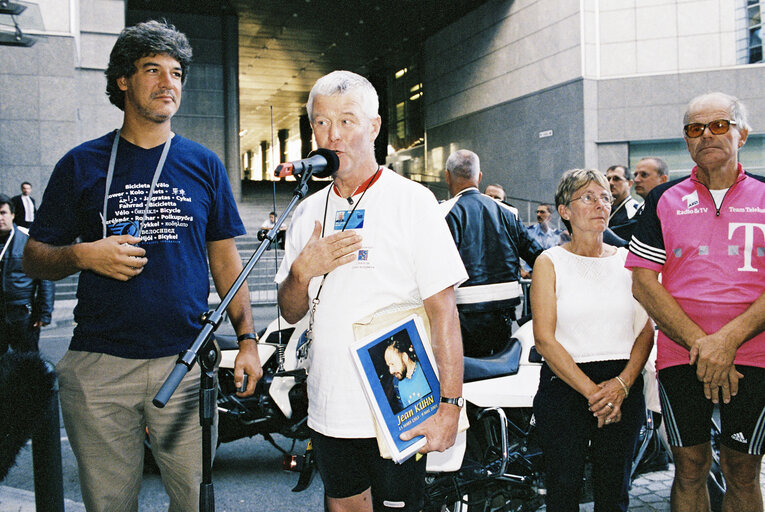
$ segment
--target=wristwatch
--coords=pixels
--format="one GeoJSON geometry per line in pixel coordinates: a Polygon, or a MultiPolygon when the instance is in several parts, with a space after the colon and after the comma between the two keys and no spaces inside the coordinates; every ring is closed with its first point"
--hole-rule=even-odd
{"type": "Polygon", "coordinates": [[[463,397],[449,398],[441,396],[440,401],[442,403],[446,403],[450,404],[455,405],[460,408],[464,407],[465,401],[463,397]]]}

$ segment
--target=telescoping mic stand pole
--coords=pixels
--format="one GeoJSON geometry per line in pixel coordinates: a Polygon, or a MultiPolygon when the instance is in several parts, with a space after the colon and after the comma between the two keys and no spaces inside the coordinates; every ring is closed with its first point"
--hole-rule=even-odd
{"type": "Polygon", "coordinates": [[[298,183],[290,202],[246,265],[220,303],[215,309],[202,314],[203,327],[190,347],[180,355],[175,366],[153,399],[153,404],[159,408],[164,407],[184,377],[193,367],[195,360],[199,361],[201,372],[200,397],[200,422],[202,426],[202,481],[200,485],[200,512],[214,512],[214,493],[212,481],[212,432],[214,416],[217,405],[217,390],[215,384],[215,367],[219,354],[213,340],[214,331],[219,327],[226,309],[266,250],[275,242],[280,227],[298,203],[308,192],[307,182],[313,174],[323,177],[337,169],[339,163],[336,153],[321,149],[316,152],[324,158],[319,159],[315,156],[289,165],[290,173],[296,176],[298,183]],[[314,172],[314,165],[321,167],[314,172]],[[302,170],[297,169],[302,165],[302,170]]]}

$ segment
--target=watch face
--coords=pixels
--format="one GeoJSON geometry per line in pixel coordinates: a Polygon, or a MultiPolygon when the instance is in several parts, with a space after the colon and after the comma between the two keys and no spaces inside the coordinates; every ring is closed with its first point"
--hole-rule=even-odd
{"type": "Polygon", "coordinates": [[[455,405],[459,407],[463,407],[465,402],[464,398],[460,396],[460,397],[455,398],[451,398],[441,397],[441,402],[450,404],[455,405]]]}

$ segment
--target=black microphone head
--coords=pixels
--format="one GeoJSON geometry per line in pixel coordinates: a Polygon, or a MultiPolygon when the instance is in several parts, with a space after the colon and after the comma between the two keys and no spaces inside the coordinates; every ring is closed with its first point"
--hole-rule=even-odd
{"type": "Polygon", "coordinates": [[[322,169],[312,174],[314,177],[321,178],[325,178],[330,176],[339,168],[339,158],[335,151],[324,148],[319,148],[309,153],[308,158],[318,155],[322,157],[327,161],[327,165],[322,169]]]}

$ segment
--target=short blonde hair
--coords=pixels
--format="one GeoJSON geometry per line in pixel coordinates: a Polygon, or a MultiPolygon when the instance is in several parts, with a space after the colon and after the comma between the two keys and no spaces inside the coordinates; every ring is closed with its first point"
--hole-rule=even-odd
{"type": "MultiPolygon", "coordinates": [[[[571,201],[572,196],[576,191],[594,181],[608,191],[611,191],[606,177],[599,170],[593,169],[572,169],[564,172],[557,186],[555,197],[556,210],[559,205],[568,205],[571,201]]],[[[565,219],[561,219],[569,231],[571,231],[571,226],[569,221],[565,219]]]]}

